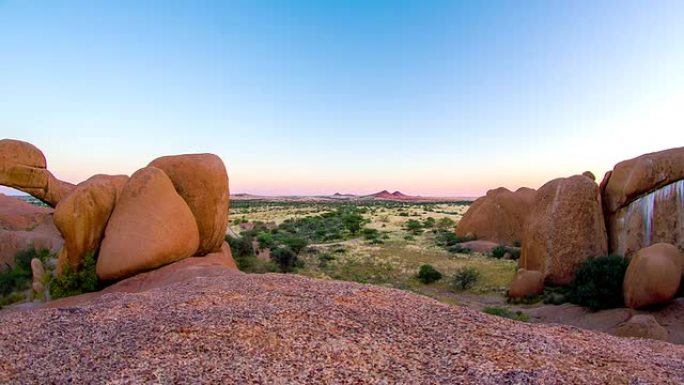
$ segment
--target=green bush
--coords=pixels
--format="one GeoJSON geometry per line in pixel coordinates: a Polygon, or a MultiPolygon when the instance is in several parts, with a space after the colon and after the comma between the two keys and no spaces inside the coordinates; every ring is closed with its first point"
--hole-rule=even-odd
{"type": "Polygon", "coordinates": [[[442,274],[431,265],[429,264],[424,264],[420,266],[417,277],[421,283],[425,284],[429,284],[437,281],[442,278],[442,274]]]}
{"type": "Polygon", "coordinates": [[[479,278],[480,274],[476,268],[472,267],[461,267],[452,278],[452,283],[453,287],[457,290],[465,290],[471,287],[476,283],[479,278]]]}
{"type": "Polygon", "coordinates": [[[49,285],[51,294],[53,298],[59,298],[81,294],[95,291],[99,289],[98,280],[96,273],[96,261],[93,253],[87,253],[84,257],[77,271],[75,271],[68,263],[60,276],[51,280],[49,285]]]}
{"type": "Polygon", "coordinates": [[[276,264],[281,272],[285,273],[290,272],[294,270],[298,263],[298,257],[296,253],[290,248],[286,246],[280,246],[276,248],[271,250],[271,258],[276,264]]]}
{"type": "Polygon", "coordinates": [[[472,250],[459,244],[456,244],[448,247],[447,250],[451,253],[471,254],[472,250]]]}
{"type": "Polygon", "coordinates": [[[474,237],[463,237],[457,236],[454,232],[450,231],[443,230],[439,230],[436,234],[435,239],[438,246],[449,247],[457,244],[466,242],[471,241],[477,239],[474,237]]]}
{"type": "MultiPolygon", "coordinates": [[[[10,296],[12,293],[29,289],[31,285],[32,280],[31,259],[38,258],[44,263],[48,261],[50,254],[48,249],[37,250],[33,248],[27,249],[18,251],[15,255],[14,260],[14,266],[7,265],[4,269],[0,270],[0,296],[10,296]]],[[[15,302],[13,301],[2,301],[4,302],[15,302]]]]}
{"type": "Polygon", "coordinates": [[[522,321],[525,322],[529,320],[529,315],[519,311],[514,312],[506,308],[500,307],[487,307],[483,309],[483,312],[488,314],[510,319],[518,321],[522,321]]]}
{"type": "Polygon", "coordinates": [[[490,253],[490,256],[494,258],[499,259],[503,258],[506,253],[508,253],[511,255],[511,259],[518,260],[520,256],[520,249],[515,247],[510,247],[502,245],[497,245],[499,246],[494,247],[490,253]]]}
{"type": "Polygon", "coordinates": [[[624,306],[623,289],[623,282],[628,263],[624,257],[615,255],[610,255],[587,259],[577,268],[574,282],[570,286],[568,300],[573,303],[588,307],[593,310],[597,310],[621,307],[624,306]]]}
{"type": "Polygon", "coordinates": [[[420,235],[423,231],[423,225],[418,221],[414,219],[409,219],[406,223],[406,230],[415,235],[420,235]]]}

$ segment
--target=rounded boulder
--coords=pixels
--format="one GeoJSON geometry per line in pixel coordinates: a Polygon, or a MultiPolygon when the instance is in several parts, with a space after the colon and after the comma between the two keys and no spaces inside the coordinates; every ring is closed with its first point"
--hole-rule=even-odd
{"type": "Polygon", "coordinates": [[[519,269],[516,274],[509,288],[508,295],[511,298],[516,298],[516,299],[535,296],[541,294],[544,289],[544,277],[542,273],[538,271],[522,269],[519,269]]]}
{"type": "Polygon", "coordinates": [[[213,154],[185,154],[187,155],[166,156],[157,158],[148,165],[160,169],[168,175],[178,193],[185,201],[194,215],[199,232],[200,243],[196,254],[202,255],[219,250],[224,240],[228,222],[229,196],[229,184],[228,177],[224,163],[219,157],[213,154]]]}
{"type": "Polygon", "coordinates": [[[96,267],[98,277],[102,280],[117,280],[179,260],[192,256],[197,250],[199,243],[199,234],[196,221],[186,202],[179,196],[167,174],[155,167],[146,167],[133,174],[124,186],[119,199],[115,206],[105,230],[105,235],[102,241],[96,267]]]}
{"type": "Polygon", "coordinates": [[[626,306],[636,309],[669,302],[674,298],[680,286],[684,261],[684,256],[675,246],[665,243],[658,243],[642,249],[632,256],[623,281],[623,290],[626,306]]]}

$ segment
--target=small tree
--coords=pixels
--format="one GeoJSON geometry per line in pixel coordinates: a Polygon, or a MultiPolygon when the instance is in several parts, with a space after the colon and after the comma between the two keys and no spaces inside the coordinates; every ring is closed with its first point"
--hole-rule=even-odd
{"type": "Polygon", "coordinates": [[[413,219],[409,219],[406,223],[406,229],[413,234],[418,235],[423,232],[422,231],[423,227],[422,224],[418,221],[413,219]]]}
{"type": "Polygon", "coordinates": [[[472,267],[464,267],[457,270],[457,271],[452,280],[453,287],[459,290],[465,290],[473,286],[479,278],[480,274],[476,268],[472,267]]]}
{"type": "Polygon", "coordinates": [[[429,264],[424,264],[420,266],[417,278],[424,284],[429,284],[437,281],[442,278],[442,274],[431,265],[429,264]]]}
{"type": "Polygon", "coordinates": [[[293,250],[286,246],[279,246],[271,251],[271,258],[278,266],[281,272],[285,273],[290,272],[294,269],[298,261],[297,254],[293,250]]]}

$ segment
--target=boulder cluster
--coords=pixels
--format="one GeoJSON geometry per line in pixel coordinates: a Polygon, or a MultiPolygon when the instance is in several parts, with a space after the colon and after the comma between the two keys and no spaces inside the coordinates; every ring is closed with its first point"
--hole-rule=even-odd
{"type": "Polygon", "coordinates": [[[540,278],[548,285],[567,285],[573,281],[577,267],[588,258],[616,253],[630,259],[624,282],[625,305],[636,309],[668,302],[677,294],[681,284],[684,263],[684,147],[668,150],[644,155],[618,163],[604,178],[600,185],[596,184],[594,176],[590,172],[549,181],[537,190],[523,188],[515,192],[502,188],[488,191],[486,195],[475,201],[458,225],[455,233],[460,236],[471,236],[505,245],[521,244],[520,270],[511,285],[509,296],[522,297],[539,294],[543,288],[539,283],[540,278]]]}
{"type": "MultiPolygon", "coordinates": [[[[202,256],[212,253],[221,253],[231,261],[230,250],[225,244],[224,239],[228,221],[229,196],[227,172],[222,160],[214,154],[193,154],[160,157],[131,175],[96,175],[76,185],[60,181],[49,172],[42,152],[29,143],[4,138],[0,143],[0,185],[8,186],[29,193],[54,208],[42,208],[2,196],[0,202],[11,199],[13,207],[23,207],[22,216],[35,211],[37,221],[56,231],[61,242],[49,245],[49,250],[59,248],[56,270],[57,276],[68,270],[79,270],[85,257],[92,254],[96,259],[97,278],[103,281],[118,280],[192,256],[202,256]]],[[[7,263],[11,263],[7,253],[3,253],[7,263]]],[[[23,246],[42,246],[24,242],[23,246]]],[[[2,210],[9,205],[0,205],[2,210]]],[[[10,227],[3,223],[3,228],[10,227]]]]}

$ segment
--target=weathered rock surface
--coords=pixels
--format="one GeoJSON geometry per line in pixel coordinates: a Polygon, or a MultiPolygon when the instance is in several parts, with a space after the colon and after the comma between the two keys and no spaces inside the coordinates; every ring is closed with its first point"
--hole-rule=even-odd
{"type": "Polygon", "coordinates": [[[516,274],[508,290],[508,297],[517,299],[535,296],[541,294],[544,289],[544,275],[538,271],[519,269],[516,274]]]}
{"type": "Polygon", "coordinates": [[[46,274],[44,266],[41,260],[37,258],[33,258],[30,263],[32,274],[32,289],[35,294],[42,296],[44,292],[45,288],[44,281],[45,283],[45,274],[46,274]]]}
{"type": "Polygon", "coordinates": [[[124,186],[119,199],[115,206],[105,230],[105,236],[101,244],[96,268],[98,277],[103,280],[113,280],[120,279],[191,256],[196,253],[199,243],[199,234],[196,221],[188,206],[176,191],[168,176],[161,170],[154,167],[146,167],[133,174],[124,186]]]}
{"type": "Polygon", "coordinates": [[[636,309],[669,302],[674,298],[680,286],[684,261],[684,255],[673,245],[662,243],[658,243],[640,250],[632,256],[625,275],[623,288],[626,306],[636,309]]]}
{"type": "Polygon", "coordinates": [[[556,285],[564,285],[572,282],[577,266],[588,258],[608,254],[607,237],[598,186],[589,177],[579,175],[566,178],[559,178],[546,183],[538,191],[525,226],[522,243],[521,257],[519,265],[522,269],[542,271],[546,282],[556,285]]]}
{"type": "Polygon", "coordinates": [[[11,139],[1,139],[0,144],[0,185],[16,188],[44,201],[53,207],[74,188],[73,184],[57,180],[46,168],[46,160],[41,151],[30,143],[11,139]]]}
{"type": "Polygon", "coordinates": [[[207,383],[389,383],[528,384],[537,383],[628,384],[632,383],[675,384],[684,382],[684,347],[648,340],[624,339],[564,326],[524,324],[460,307],[454,307],[403,291],[353,283],[317,280],[293,275],[248,275],[226,268],[214,277],[200,277],[138,293],[108,293],[81,305],[0,314],[0,383],[59,383],[77,380],[84,383],[202,382],[207,383]]]}
{"type": "Polygon", "coordinates": [[[478,199],[473,203],[458,224],[456,230],[457,236],[475,236],[479,239],[490,241],[500,244],[512,245],[522,240],[523,229],[524,223],[529,213],[535,197],[535,190],[527,188],[521,188],[513,192],[505,188],[501,187],[496,189],[489,190],[485,196],[478,199]]]}
{"type": "Polygon", "coordinates": [[[487,254],[491,253],[493,249],[500,245],[495,242],[488,241],[482,240],[475,240],[471,241],[463,242],[459,244],[461,247],[469,249],[474,252],[483,254],[487,254]]]}
{"type": "Polygon", "coordinates": [[[65,244],[60,253],[57,267],[58,275],[68,263],[75,270],[77,270],[84,256],[89,253],[96,253],[100,245],[100,241],[104,235],[105,228],[115,204],[119,197],[128,177],[123,175],[112,176],[108,175],[96,175],[76,186],[72,193],[60,201],[55,209],[54,216],[55,224],[64,238],[65,244]]]}
{"type": "Polygon", "coordinates": [[[52,209],[33,205],[15,198],[10,197],[0,194],[0,265],[14,265],[14,255],[19,251],[32,247],[40,249],[46,248],[56,253],[62,246],[63,240],[53,222],[52,209]]]}
{"type": "Polygon", "coordinates": [[[627,321],[621,324],[611,333],[617,336],[626,337],[646,338],[664,341],[669,341],[669,332],[657,322],[653,315],[647,314],[638,314],[633,316],[627,321]]]}
{"type": "Polygon", "coordinates": [[[618,163],[613,170],[607,173],[601,185],[604,202],[611,249],[614,253],[629,256],[644,247],[661,242],[670,243],[684,250],[684,147],[682,147],[644,155],[618,163]]]}
{"type": "Polygon", "coordinates": [[[228,177],[223,161],[217,156],[213,154],[186,154],[188,155],[166,156],[155,159],[148,165],[160,169],[168,175],[178,193],[187,203],[196,219],[200,238],[200,245],[197,252],[199,256],[219,250],[224,239],[228,222],[229,196],[228,177]]]}

